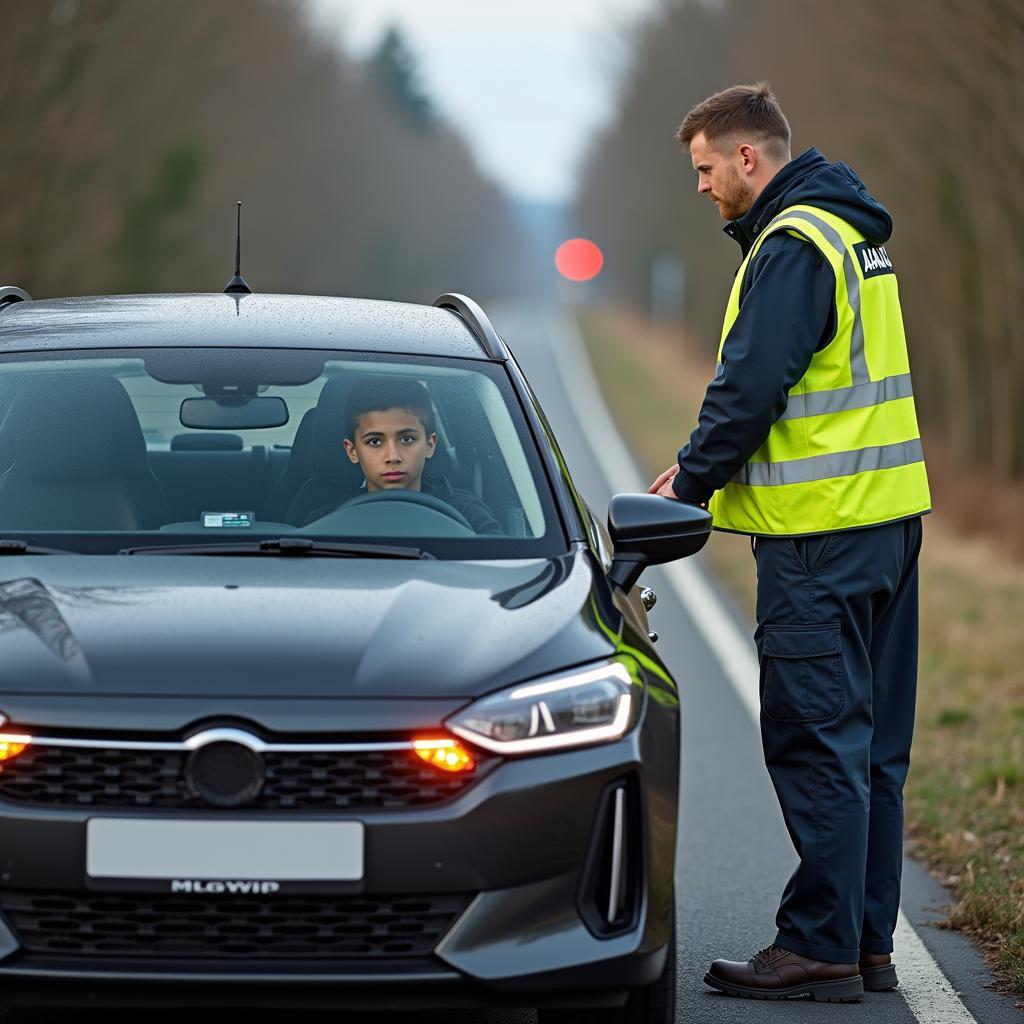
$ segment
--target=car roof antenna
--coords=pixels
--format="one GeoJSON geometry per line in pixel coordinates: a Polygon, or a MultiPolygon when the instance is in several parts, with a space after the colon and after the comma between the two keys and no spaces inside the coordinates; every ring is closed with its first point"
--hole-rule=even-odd
{"type": "Polygon", "coordinates": [[[237,204],[236,254],[234,275],[225,288],[223,293],[235,295],[251,294],[252,290],[240,274],[240,215],[242,204],[240,200],[237,204]]]}

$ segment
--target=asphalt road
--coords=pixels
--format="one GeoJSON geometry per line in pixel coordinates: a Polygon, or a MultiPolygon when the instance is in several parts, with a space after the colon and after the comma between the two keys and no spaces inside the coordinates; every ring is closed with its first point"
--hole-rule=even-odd
{"type": "MultiPolygon", "coordinates": [[[[659,649],[680,683],[682,699],[682,788],[677,875],[679,944],[677,1020],[689,1024],[722,1024],[766,1020],[792,1022],[828,1018],[830,1024],[969,1024],[1019,1024],[1022,1018],[1010,1000],[990,990],[991,979],[978,953],[963,937],[931,927],[949,898],[918,864],[907,861],[904,874],[904,911],[946,978],[964,1001],[924,991],[913,1012],[901,992],[869,994],[863,1004],[821,1004],[804,1001],[766,1002],[733,999],[710,991],[701,981],[708,964],[717,957],[744,959],[772,940],[775,905],[795,860],[760,753],[759,738],[750,714],[726,678],[715,655],[678,600],[662,570],[653,569],[643,578],[660,596],[650,622],[660,635],[659,649]]],[[[577,484],[594,511],[603,518],[611,492],[631,487],[611,480],[592,448],[591,418],[604,414],[596,407],[581,424],[565,391],[575,383],[563,380],[564,365],[554,358],[553,346],[566,340],[550,327],[561,311],[512,307],[492,309],[493,321],[515,352],[546,410],[577,484]]],[[[72,1021],[135,1022],[138,1014],[4,1010],[0,1004],[0,1024],[68,1024],[72,1021]]],[[[527,1012],[445,1013],[450,1024],[531,1024],[536,1015],[527,1012]]],[[[422,1014],[387,1014],[373,1017],[378,1024],[421,1021],[422,1014]]],[[[246,1014],[246,1024],[278,1023],[279,1014],[246,1014]]],[[[666,465],[689,425],[680,423],[680,438],[665,438],[666,465]]],[[[180,1022],[181,1013],[146,1014],[150,1022],[180,1022]]],[[[327,1021],[328,1014],[309,1013],[302,1020],[327,1021]]],[[[750,629],[734,609],[730,609],[745,634],[750,629]]],[[[219,1011],[217,1017],[231,1020],[230,1012],[219,1011]]]]}

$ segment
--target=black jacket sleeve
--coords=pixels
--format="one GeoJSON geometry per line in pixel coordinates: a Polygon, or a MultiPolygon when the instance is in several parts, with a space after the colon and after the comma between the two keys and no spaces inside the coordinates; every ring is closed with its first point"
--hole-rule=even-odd
{"type": "Polygon", "coordinates": [[[500,535],[504,533],[503,528],[484,501],[473,493],[452,487],[447,495],[438,495],[463,514],[477,534],[493,534],[500,535]]]}
{"type": "Polygon", "coordinates": [[[485,501],[473,492],[454,487],[444,475],[425,477],[422,484],[423,491],[446,502],[463,515],[476,533],[501,535],[505,532],[485,501]]]}
{"type": "Polygon", "coordinates": [[[789,391],[804,375],[815,351],[830,339],[835,321],[835,281],[832,268],[811,243],[781,233],[766,240],[748,269],[738,316],[725,341],[718,373],[707,389],[694,432],[679,453],[679,471],[673,480],[673,490],[680,499],[694,503],[706,502],[715,491],[726,485],[764,442],[773,423],[785,412],[789,391]]]}

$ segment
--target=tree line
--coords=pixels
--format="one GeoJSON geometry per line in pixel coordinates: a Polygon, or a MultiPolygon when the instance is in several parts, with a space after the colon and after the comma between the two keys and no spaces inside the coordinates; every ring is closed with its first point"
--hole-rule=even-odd
{"type": "Polygon", "coordinates": [[[525,249],[503,194],[476,167],[464,141],[444,120],[419,84],[415,63],[400,34],[389,32],[369,60],[356,61],[316,33],[300,0],[0,0],[0,106],[5,118],[0,172],[0,283],[19,284],[36,296],[147,291],[212,291],[224,287],[233,269],[235,200],[243,200],[242,271],[255,290],[428,300],[447,289],[492,294],[510,286],[525,249]],[[503,259],[492,258],[499,239],[503,259]]]}
{"type": "Polygon", "coordinates": [[[862,0],[854,4],[832,0],[665,0],[630,40],[617,109],[589,150],[574,216],[578,228],[594,237],[606,251],[605,296],[645,311],[649,307],[652,269],[662,254],[674,255],[686,270],[686,321],[709,345],[717,343],[724,303],[739,256],[734,243],[718,234],[721,224],[708,200],[695,196],[696,176],[674,142],[674,131],[689,108],[709,94],[737,82],[769,80],[794,128],[794,155],[812,145],[853,166],[894,216],[895,232],[887,248],[898,270],[921,423],[960,466],[984,466],[1006,481],[1024,478],[1024,330],[1017,310],[1024,269],[1024,198],[1019,169],[1024,161],[1024,6],[1021,0],[862,0]]]}

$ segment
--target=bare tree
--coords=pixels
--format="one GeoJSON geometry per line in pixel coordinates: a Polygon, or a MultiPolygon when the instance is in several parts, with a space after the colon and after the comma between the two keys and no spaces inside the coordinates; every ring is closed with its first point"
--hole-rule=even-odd
{"type": "MultiPolygon", "coordinates": [[[[498,291],[524,259],[523,245],[500,190],[479,172],[461,138],[432,107],[430,117],[413,118],[394,101],[393,81],[366,69],[314,34],[298,0],[248,0],[243,17],[232,0],[0,0],[0,97],[5,113],[5,160],[0,163],[0,185],[9,200],[0,211],[0,279],[26,285],[35,295],[148,290],[216,290],[230,277],[235,200],[243,199],[245,274],[258,289],[424,298],[437,290],[498,291]]],[[[411,54],[403,50],[403,72],[414,77],[411,54]]],[[[420,92],[421,114],[430,101],[420,92]]]]}
{"type": "Polygon", "coordinates": [[[714,344],[732,253],[715,236],[710,212],[684,193],[692,187],[688,158],[657,149],[693,102],[732,82],[769,79],[794,125],[795,152],[812,145],[853,165],[894,216],[896,228],[890,247],[897,264],[922,420],[932,438],[943,438],[956,465],[986,465],[1005,480],[1024,476],[1024,341],[1015,302],[1024,273],[1024,192],[1016,185],[1024,149],[1024,8],[1018,0],[904,0],[866,0],[853,6],[833,0],[725,0],[714,5],[697,0],[664,0],[663,7],[636,39],[634,59],[621,91],[616,117],[590,152],[575,215],[583,227],[605,237],[611,293],[620,300],[645,309],[645,280],[651,252],[672,247],[691,269],[686,318],[714,344]]]}

